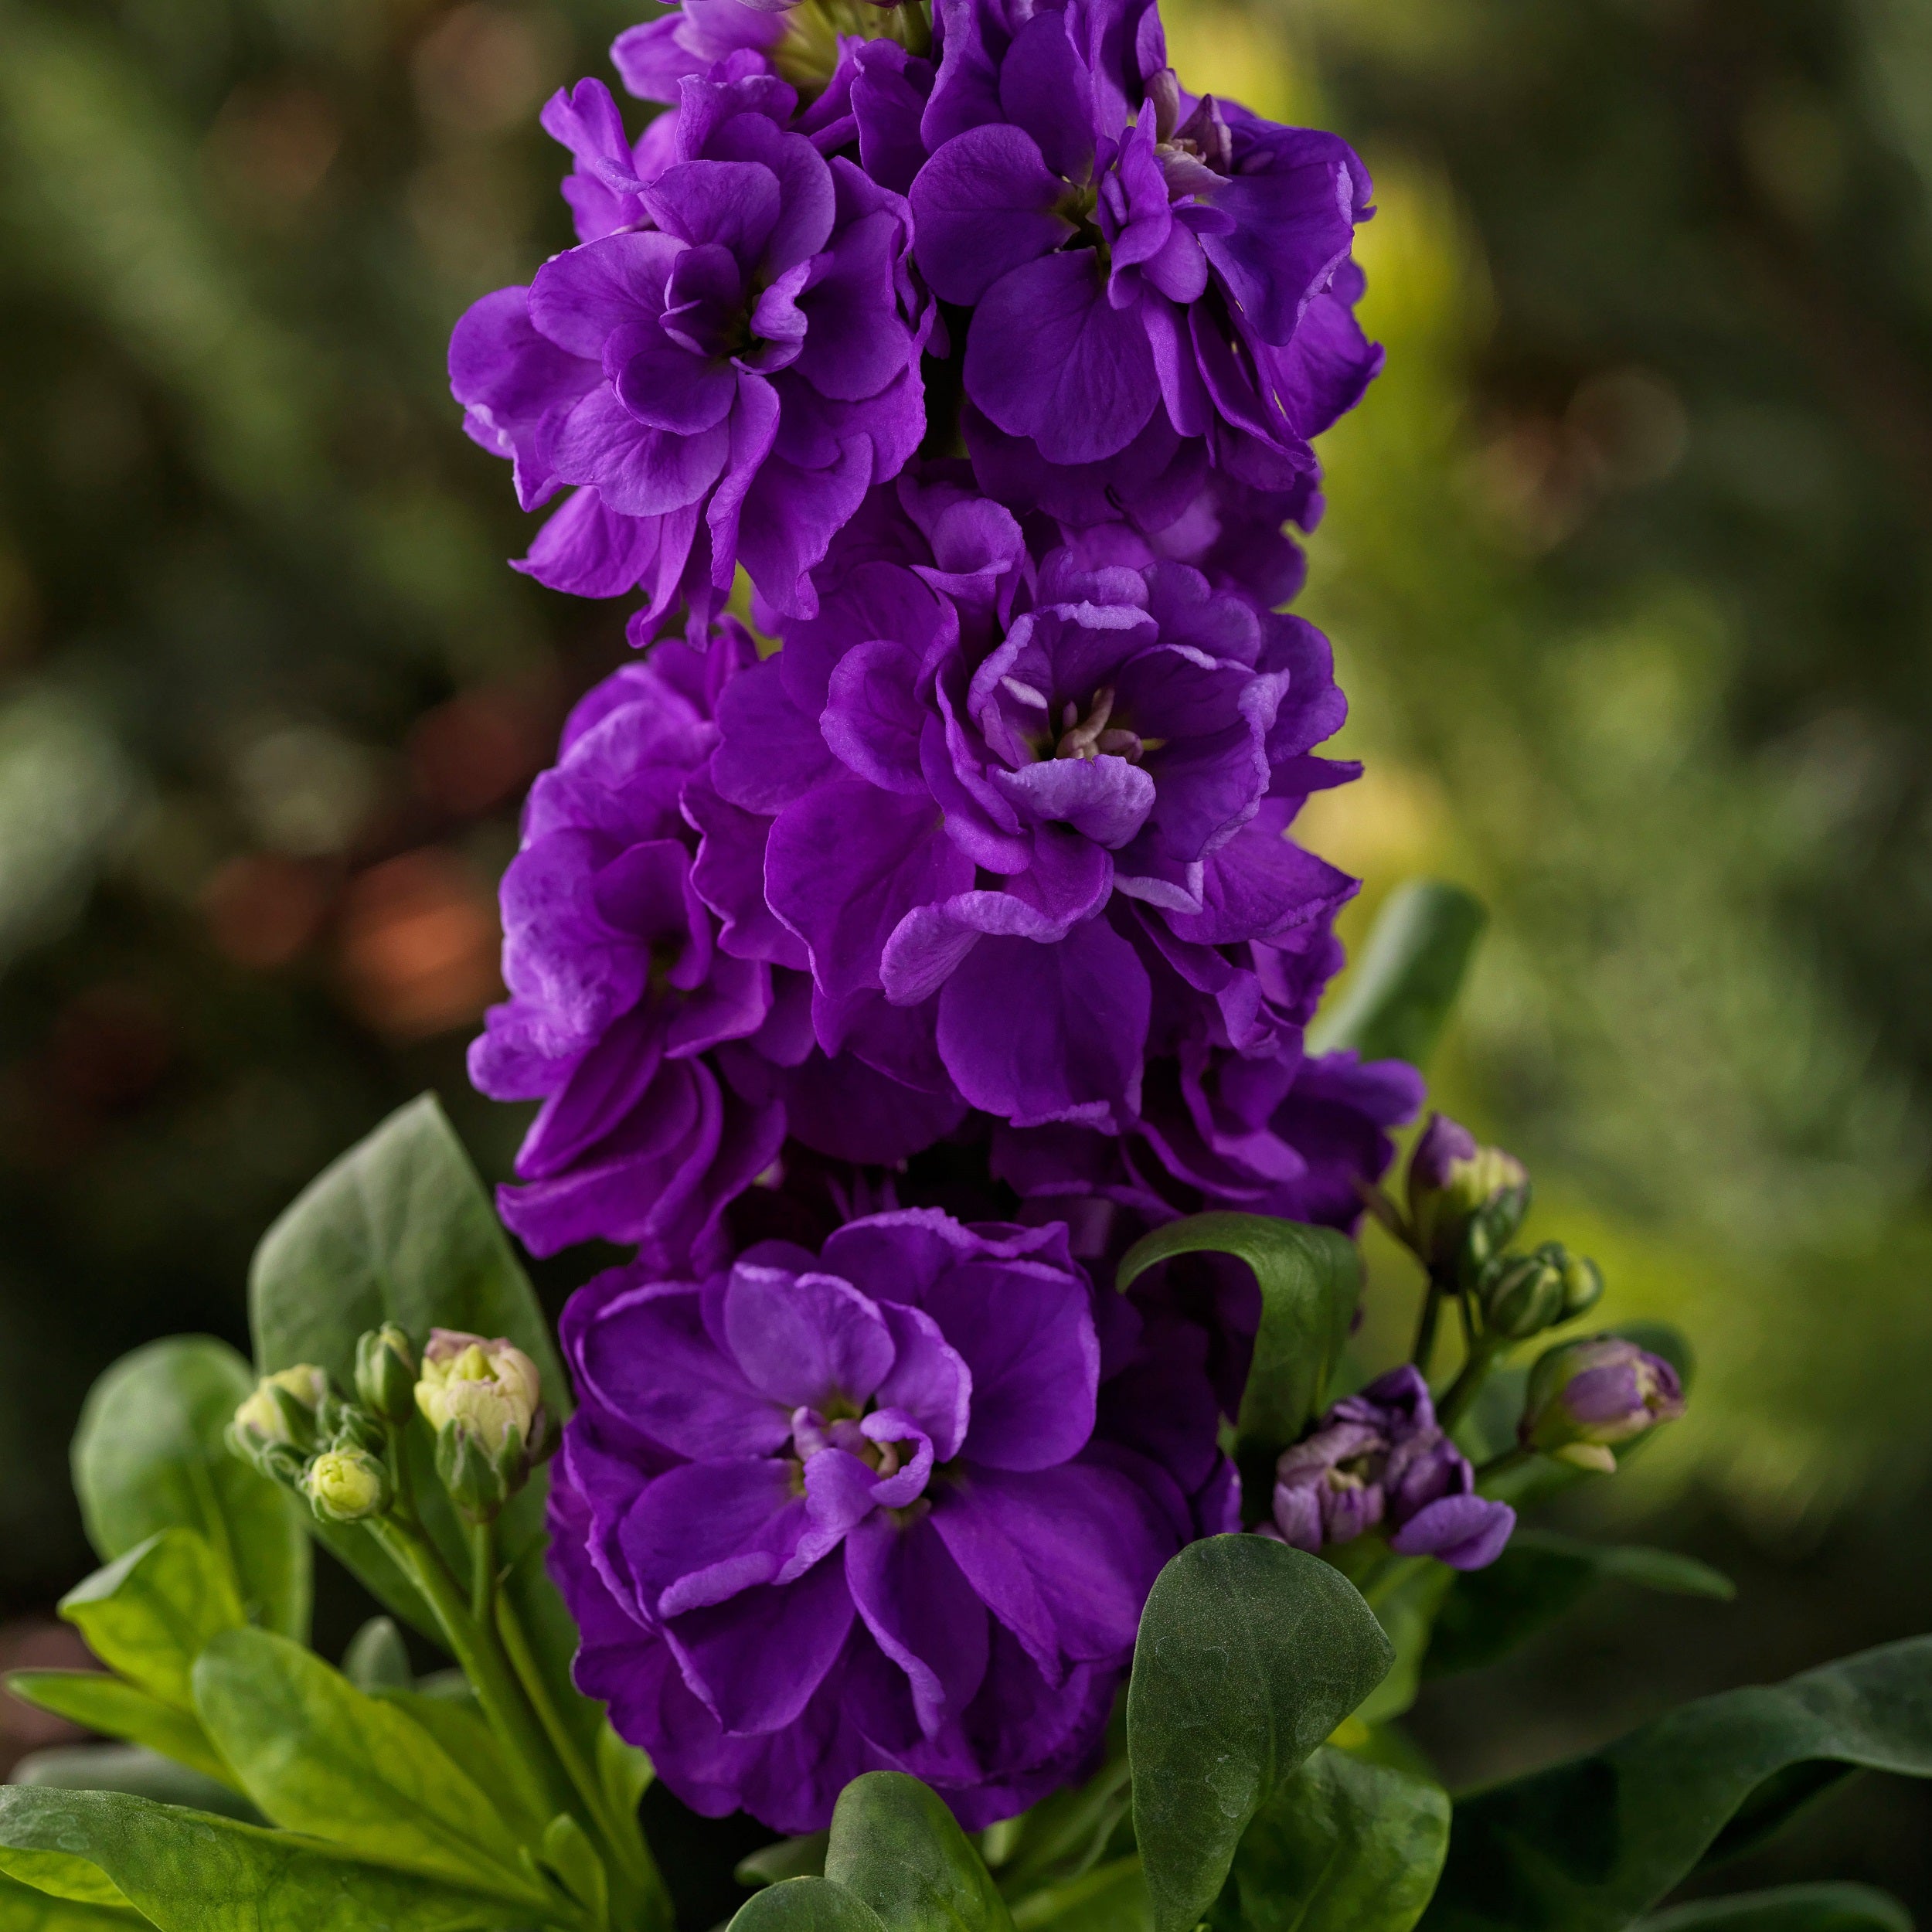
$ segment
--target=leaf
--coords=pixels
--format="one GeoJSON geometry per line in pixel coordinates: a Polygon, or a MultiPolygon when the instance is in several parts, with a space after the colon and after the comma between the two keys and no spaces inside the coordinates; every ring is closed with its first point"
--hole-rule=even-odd
{"type": "Polygon", "coordinates": [[[1427,1905],[1447,1851],[1451,1813],[1448,1795],[1434,1783],[1325,1747],[1257,1814],[1241,1841],[1226,1884],[1206,1917],[1210,1932],[1410,1932],[1427,1905]]]}
{"type": "Polygon", "coordinates": [[[409,1689],[415,1682],[406,1646],[397,1624],[390,1617],[379,1616],[369,1619],[360,1627],[344,1653],[342,1668],[344,1675],[359,1689],[372,1694],[387,1689],[409,1689]]]}
{"type": "Polygon", "coordinates": [[[1136,1832],[1158,1932],[1189,1932],[1219,1891],[1248,1821],[1389,1671],[1393,1651],[1371,1611],[1344,1577],[1318,1558],[1258,1536],[1223,1536],[1199,1541],[1179,1552],[1157,1579],[1142,1616],[1128,1691],[1128,1720],[1136,1832]]]}
{"type": "Polygon", "coordinates": [[[790,1878],[804,1876],[823,1876],[829,1830],[781,1839],[740,1859],[733,1873],[738,1883],[749,1888],[771,1885],[790,1878]]]}
{"type": "Polygon", "coordinates": [[[345,1859],[312,1842],[122,1794],[0,1787],[0,1869],[17,1876],[26,1869],[57,1870],[71,1883],[88,1871],[124,1896],[161,1932],[529,1932],[530,1911],[426,1879],[345,1859]]]}
{"type": "Polygon", "coordinates": [[[1237,1426],[1237,1450],[1249,1520],[1265,1515],[1276,1458],[1298,1437],[1326,1395],[1355,1311],[1362,1281],[1360,1255],[1352,1243],[1336,1231],[1260,1216],[1219,1212],[1197,1215],[1156,1229],[1133,1245],[1121,1262],[1116,1283],[1123,1292],[1148,1267],[1181,1254],[1208,1251],[1231,1255],[1248,1264],[1260,1285],[1263,1310],[1237,1426]]]}
{"type": "Polygon", "coordinates": [[[869,1906],[893,1932],[1011,1932],[1012,1920],[985,1864],[942,1800],[920,1781],[899,1772],[879,1771],[864,1774],[846,1784],[835,1804],[825,1858],[825,1876],[869,1906]]]}
{"type": "Polygon", "coordinates": [[[595,1743],[594,1759],[600,1782],[614,1812],[621,1817],[635,1818],[644,1794],[655,1775],[650,1759],[644,1751],[621,1739],[606,1719],[600,1724],[595,1743]]]}
{"type": "Polygon", "coordinates": [[[1642,1920],[1634,1932],[1913,1932],[1913,1917],[1903,1905],[1888,1894],[1862,1884],[1830,1883],[1795,1885],[1747,1894],[1693,1902],[1642,1920]]]}
{"type": "Polygon", "coordinates": [[[1920,1638],[1860,1653],[1775,1685],[1743,1688],[1692,1702],[1592,1754],[1488,1790],[1457,1804],[1450,1856],[1436,1900],[1423,1923],[1430,1932],[1619,1932],[1700,1866],[1760,1837],[1841,1766],[1932,1777],[1932,1638],[1920,1638]]]}
{"type": "Polygon", "coordinates": [[[848,1889],[823,1877],[806,1876],[782,1880],[753,1895],[730,1920],[727,1932],[888,1932],[884,1920],[848,1889]]]}
{"type": "Polygon", "coordinates": [[[71,1451],[74,1484],[90,1539],[104,1561],[113,1561],[163,1529],[197,1530],[230,1572],[247,1614],[267,1627],[305,1641],[310,1614],[311,1557],[301,1509],[291,1495],[228,1451],[223,1434],[236,1409],[255,1386],[256,1376],[243,1358],[224,1343],[206,1336],[179,1336],[155,1342],[123,1357],[97,1380],[85,1403],[71,1451]]]}
{"type": "Polygon", "coordinates": [[[258,1823],[264,1821],[253,1804],[224,1784],[149,1749],[134,1746],[93,1744],[46,1748],[28,1754],[15,1765],[8,1781],[57,1789],[119,1791],[258,1823]]]}
{"type": "Polygon", "coordinates": [[[1440,881],[1420,879],[1406,883],[1390,894],[1338,1000],[1309,1031],[1309,1049],[1315,1053],[1352,1049],[1365,1060],[1393,1058],[1425,1066],[1460,991],[1488,916],[1480,901],[1461,887],[1440,881]]]}
{"type": "Polygon", "coordinates": [[[586,1908],[594,1923],[602,1927],[609,1921],[609,1882],[602,1859],[578,1821],[566,1811],[553,1818],[542,1836],[541,1862],[560,1879],[568,1894],[586,1908]]]}
{"type": "Polygon", "coordinates": [[[1438,1675],[1481,1667],[1502,1657],[1565,1613],[1599,1583],[1616,1580],[1658,1592],[1728,1600],[1736,1595],[1735,1586],[1723,1573],[1692,1557],[1644,1546],[1602,1546],[1546,1532],[1519,1530],[1496,1563],[1458,1577],[1437,1620],[1426,1666],[1427,1675],[1438,1675]]]}
{"type": "Polygon", "coordinates": [[[25,1701],[101,1734],[141,1745],[209,1777],[227,1782],[233,1777],[196,1717],[110,1674],[100,1672],[32,1671],[12,1673],[6,1680],[9,1689],[25,1701]]]}
{"type": "Polygon", "coordinates": [[[204,1725],[262,1812],[277,1825],[326,1839],[359,1857],[540,1904],[543,1895],[512,1863],[512,1832],[498,1811],[420,1725],[390,1700],[369,1696],[308,1651],[264,1631],[230,1631],[207,1648],[195,1671],[195,1692],[204,1725]]]}
{"type": "Polygon", "coordinates": [[[1124,1709],[1120,1709],[1109,1728],[1107,1757],[1099,1771],[1083,1784],[1052,1794],[1011,1824],[1018,1828],[998,1870],[997,1883],[1009,1903],[1047,1887],[1064,1888],[1082,1877],[1100,1861],[1130,1808],[1131,1798],[1124,1709]]]}
{"type": "Polygon", "coordinates": [[[77,1627],[97,1656],[127,1680],[184,1713],[195,1710],[192,1675],[196,1661],[207,1643],[223,1631],[244,1627],[244,1613],[230,1570],[199,1533],[183,1528],[160,1532],[72,1589],[58,1605],[61,1616],[77,1627]]]}
{"type": "Polygon", "coordinates": [[[147,1927],[151,1923],[130,1908],[85,1905],[49,1896],[18,1881],[0,1876],[0,1932],[116,1932],[120,1929],[147,1927]]]}
{"type": "Polygon", "coordinates": [[[381,1689],[373,1693],[415,1721],[478,1786],[506,1821],[532,1841],[540,1837],[546,1821],[533,1815],[505,1764],[503,1749],[464,1680],[464,1695],[433,1695],[420,1690],[381,1689]]]}
{"type": "Polygon", "coordinates": [[[1152,1932],[1152,1908],[1138,1855],[1113,1861],[1080,1876],[1033,1893],[1014,1907],[1015,1932],[1037,1932],[1050,1927],[1053,1932],[1152,1932]]]}
{"type": "Polygon", "coordinates": [[[1384,1724],[1404,1714],[1413,1703],[1418,1692],[1426,1659],[1432,1648],[1435,1623],[1443,1601],[1449,1594],[1458,1573],[1430,1559],[1396,1559],[1396,1563],[1413,1566],[1384,1594],[1378,1594],[1372,1607],[1393,1649],[1395,1659],[1388,1673],[1353,1715],[1360,1723],[1370,1726],[1384,1724]]]}

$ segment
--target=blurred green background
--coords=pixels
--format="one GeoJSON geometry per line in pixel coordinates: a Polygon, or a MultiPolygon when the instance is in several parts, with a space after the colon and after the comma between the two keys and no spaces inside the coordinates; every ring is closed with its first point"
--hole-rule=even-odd
{"type": "MultiPolygon", "coordinates": [[[[1417,1728],[1452,1778],[1485,1777],[1607,1734],[1682,1697],[1932,1624],[1932,1209],[1926,1190],[1932,1072],[1932,3],[1906,0],[1178,0],[1168,19],[1182,81],[1345,132],[1377,177],[1365,318],[1390,359],[1366,406],[1328,439],[1331,496],[1302,607],[1335,635],[1368,778],[1318,802],[1310,840],[1369,881],[1352,930],[1391,884],[1423,870],[1468,881],[1496,913],[1464,1014],[1436,1073],[1441,1100],[1532,1163],[1537,1222],[1603,1261],[1613,1315],[1664,1315],[1690,1331],[1704,1364],[1692,1416],[1625,1478],[1579,1497],[1576,1521],[1699,1549],[1740,1578],[1736,1606],[1605,1597],[1509,1665],[1430,1689],[1417,1728]]],[[[515,804],[572,696],[624,655],[621,611],[546,594],[504,567],[525,539],[502,468],[461,437],[441,367],[451,321],[570,239],[535,110],[635,15],[607,0],[0,0],[0,1617],[39,1616],[87,1560],[64,1480],[65,1440],[92,1374],[151,1334],[202,1327],[240,1338],[247,1252],[303,1181],[403,1097],[437,1086],[486,1167],[504,1168],[516,1124],[466,1096],[461,1049],[495,988],[493,878],[513,847],[515,804]]],[[[1873,1785],[1826,1803],[1764,1876],[1824,1870],[1887,1883],[1932,1917],[1932,1816],[1922,1795],[1873,1785]]],[[[1406,1321],[1400,1261],[1379,1253],[1374,1335],[1406,1321]]]]}

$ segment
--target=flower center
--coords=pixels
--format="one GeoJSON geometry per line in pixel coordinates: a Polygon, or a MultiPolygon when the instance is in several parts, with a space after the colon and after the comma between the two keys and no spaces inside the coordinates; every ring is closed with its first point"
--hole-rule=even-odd
{"type": "Polygon", "coordinates": [[[1150,747],[1131,730],[1108,725],[1116,699],[1112,687],[1101,687],[1094,692],[1089,712],[1082,718],[1078,706],[1070,700],[1065,705],[1060,719],[1060,733],[1054,752],[1055,758],[1090,760],[1104,754],[1124,757],[1130,763],[1137,762],[1150,747]]]}
{"type": "Polygon", "coordinates": [[[904,4],[879,5],[869,0],[802,0],[787,13],[784,36],[770,53],[774,70],[808,101],[823,92],[836,69],[841,39],[893,39],[919,57],[930,56],[932,46],[930,0],[904,0],[904,4]]]}

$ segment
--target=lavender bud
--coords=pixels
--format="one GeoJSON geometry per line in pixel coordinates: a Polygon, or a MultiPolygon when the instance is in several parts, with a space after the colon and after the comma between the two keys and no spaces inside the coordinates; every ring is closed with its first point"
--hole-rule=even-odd
{"type": "Polygon", "coordinates": [[[1621,1338],[1604,1335],[1559,1345],[1540,1356],[1530,1372],[1519,1436],[1526,1445],[1588,1468],[1614,1469],[1610,1446],[1636,1437],[1658,1423],[1678,1419],[1685,1411],[1681,1382],[1671,1363],[1621,1338]]]}
{"type": "Polygon", "coordinates": [[[1416,1251],[1428,1267],[1440,1271],[1455,1268],[1468,1243],[1482,1250],[1469,1257],[1478,1267],[1506,1246],[1527,1213],[1530,1196],[1529,1176],[1520,1162],[1501,1148],[1480,1146],[1468,1130],[1445,1114],[1433,1114],[1411,1156],[1407,1179],[1409,1218],[1416,1251]]]}

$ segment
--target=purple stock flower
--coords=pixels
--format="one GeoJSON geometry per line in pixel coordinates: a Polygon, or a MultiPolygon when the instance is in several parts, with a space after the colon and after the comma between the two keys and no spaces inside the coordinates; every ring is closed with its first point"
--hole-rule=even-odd
{"type": "Polygon", "coordinates": [[[784,1243],[764,1242],[701,1284],[614,1270],[573,1299],[562,1332],[581,1398],[552,1492],[553,1569],[583,1634],[577,1678],[683,1801],[709,1815],[740,1808],[787,1832],[822,1828],[845,1782],[868,1769],[903,1769],[939,1789],[970,1828],[1015,1813],[1080,1771],[1097,1747],[1148,1590],[1162,1563],[1192,1536],[1233,1527],[1234,1493],[1198,1347],[1141,1326],[1132,1303],[1095,1292],[1066,1253],[1063,1228],[968,1227],[930,1209],[878,1214],[839,1229],[818,1257],[784,1243]]]}
{"type": "Polygon", "coordinates": [[[632,634],[643,642],[680,596],[690,603],[695,632],[719,606],[740,562],[773,607],[804,614],[815,607],[809,573],[873,483],[898,472],[925,430],[920,356],[934,314],[911,279],[908,204],[842,155],[827,161],[808,135],[789,130],[798,97],[782,80],[758,71],[720,80],[685,78],[668,133],[629,145],[607,90],[590,81],[550,103],[546,123],[578,156],[570,195],[585,242],[546,263],[530,286],[485,296],[459,321],[450,347],[451,382],[474,440],[513,461],[519,501],[532,509],[573,485],[521,566],[552,587],[599,597],[646,588],[632,634]]]}
{"type": "Polygon", "coordinates": [[[1471,1465],[1437,1426],[1427,1383],[1416,1367],[1405,1364],[1334,1406],[1313,1434],[1279,1458],[1273,1505],[1273,1532],[1290,1544],[1311,1552],[1345,1543],[1379,1526],[1398,1555],[1432,1556],[1460,1570],[1481,1568],[1499,1556],[1514,1529],[1515,1512],[1507,1505],[1476,1495],[1471,1465]]]}
{"type": "Polygon", "coordinates": [[[1305,793],[1355,774],[1310,753],[1342,719],[1325,639],[1301,620],[1268,614],[1189,567],[1158,559],[1124,527],[1032,557],[1012,515],[936,474],[880,494],[825,571],[818,617],[787,626],[784,649],[735,680],[723,701],[710,782],[731,815],[706,825],[697,883],[727,923],[726,947],[794,964],[761,917],[766,908],[810,962],[816,1036],[828,1054],[859,1039],[883,1007],[914,1016],[958,1093],[972,1106],[1017,1127],[1070,1121],[1117,1132],[1138,1116],[1151,1026],[1178,1007],[1214,1043],[1255,1057],[1274,1053],[1298,1024],[1298,951],[1355,884],[1284,837],[1305,793]]]}
{"type": "Polygon", "coordinates": [[[998,432],[1030,442],[1050,464],[1094,464],[1125,451],[1160,412],[1179,437],[1203,437],[1213,461],[1254,488],[1284,491],[1316,471],[1308,439],[1355,403],[1380,365],[1352,315],[1360,281],[1349,259],[1355,224],[1369,213],[1367,173],[1347,145],[1330,134],[1276,126],[1232,104],[1184,96],[1169,68],[1155,8],[1123,4],[1022,7],[1008,0],[940,0],[943,57],[921,131],[932,155],[912,185],[919,267],[941,300],[973,307],[963,366],[967,396],[998,432]]]}
{"type": "Polygon", "coordinates": [[[1680,1419],[1686,1410],[1682,1378],[1670,1362],[1624,1338],[1607,1335],[1560,1345],[1544,1352],[1531,1369],[1520,1433],[1525,1444],[1606,1473],[1616,1467],[1609,1446],[1630,1440],[1659,1423],[1680,1419]]]}

